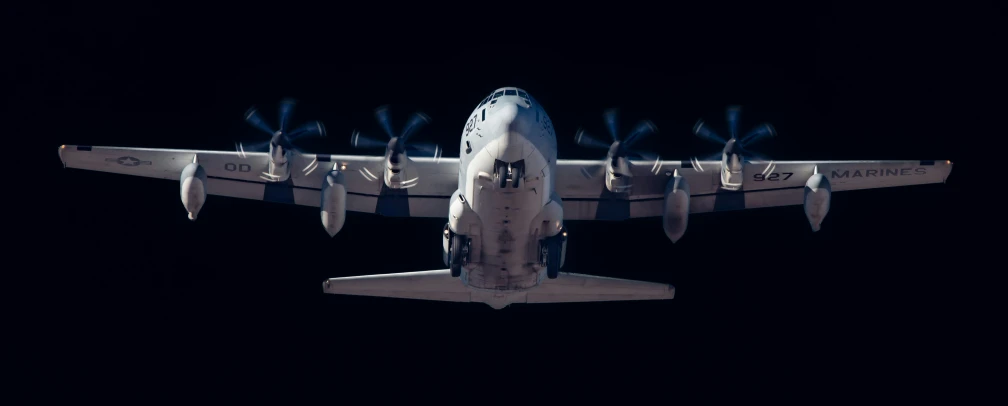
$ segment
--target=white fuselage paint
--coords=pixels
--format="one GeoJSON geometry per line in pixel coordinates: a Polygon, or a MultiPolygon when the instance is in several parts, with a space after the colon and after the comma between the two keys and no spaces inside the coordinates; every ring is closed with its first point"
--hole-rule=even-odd
{"type": "Polygon", "coordinates": [[[459,188],[451,202],[458,200],[462,194],[472,211],[466,211],[479,219],[450,219],[453,231],[472,238],[470,263],[463,268],[461,280],[477,294],[486,294],[493,307],[523,300],[525,291],[538,285],[545,277],[545,269],[539,262],[540,240],[560,233],[563,219],[560,199],[554,194],[554,177],[557,154],[556,139],[550,120],[540,105],[523,91],[515,88],[503,88],[496,91],[469,116],[461,139],[459,188]],[[501,188],[497,168],[501,164],[523,162],[525,173],[520,173],[518,187],[513,187],[512,180],[501,188]],[[503,91],[498,98],[491,97],[503,91]]]}

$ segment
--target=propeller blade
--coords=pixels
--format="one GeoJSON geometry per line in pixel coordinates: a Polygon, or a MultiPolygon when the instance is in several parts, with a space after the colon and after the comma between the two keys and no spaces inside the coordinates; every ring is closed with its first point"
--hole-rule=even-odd
{"type": "Polygon", "coordinates": [[[655,162],[660,160],[660,156],[654,153],[642,151],[632,151],[628,154],[638,159],[651,162],[655,162]]]}
{"type": "Polygon", "coordinates": [[[389,110],[388,106],[382,106],[375,110],[375,115],[379,123],[390,139],[395,137],[392,129],[391,120],[389,114],[389,110]]]}
{"type": "Polygon", "coordinates": [[[324,126],[321,121],[314,121],[302,125],[287,134],[288,139],[292,141],[307,136],[311,136],[326,137],[326,131],[324,126]]]}
{"type": "Polygon", "coordinates": [[[613,142],[619,141],[618,132],[618,124],[617,119],[618,111],[615,109],[607,109],[603,114],[604,121],[605,121],[613,142]]]}
{"type": "Polygon", "coordinates": [[[576,144],[583,147],[599,149],[607,150],[610,148],[610,144],[608,144],[590,136],[583,129],[579,129],[575,137],[576,144]]]}
{"type": "Polygon", "coordinates": [[[712,153],[708,155],[701,158],[698,158],[694,157],[694,160],[695,159],[702,162],[713,161],[721,161],[723,157],[723,152],[715,152],[717,153],[712,153]]]}
{"type": "Polygon", "coordinates": [[[236,142],[235,145],[236,151],[240,156],[244,158],[247,153],[260,152],[267,152],[269,143],[268,141],[262,141],[264,142],[246,143],[236,142]]]}
{"type": "Polygon", "coordinates": [[[351,145],[357,148],[387,148],[388,143],[364,136],[358,131],[354,131],[351,138],[351,145]]]}
{"type": "Polygon", "coordinates": [[[288,122],[289,124],[289,119],[293,112],[296,102],[294,99],[286,98],[281,101],[279,108],[279,131],[286,133],[288,122]]]}
{"type": "Polygon", "coordinates": [[[771,159],[764,155],[744,149],[740,149],[739,154],[743,159],[747,161],[751,160],[762,161],[771,161],[771,159]]]}
{"type": "Polygon", "coordinates": [[[580,171],[583,176],[588,179],[593,179],[598,178],[604,175],[606,170],[606,160],[601,160],[597,165],[587,166],[581,167],[580,171]]]}
{"type": "Polygon", "coordinates": [[[407,149],[412,151],[411,155],[425,157],[440,158],[444,150],[437,145],[432,143],[416,143],[414,144],[407,144],[407,149]]]}
{"type": "Polygon", "coordinates": [[[703,139],[723,145],[728,141],[720,136],[709,129],[701,118],[696,124],[693,130],[696,135],[703,139]]]}
{"type": "Polygon", "coordinates": [[[768,123],[765,123],[748,132],[740,141],[742,147],[752,144],[766,137],[772,137],[776,135],[776,132],[773,126],[768,123]]]}
{"type": "Polygon", "coordinates": [[[272,136],[275,132],[262,118],[257,109],[254,107],[248,110],[245,114],[245,119],[249,124],[258,129],[272,136]]]}
{"type": "Polygon", "coordinates": [[[740,111],[740,107],[736,106],[730,106],[727,110],[726,115],[726,119],[728,123],[729,129],[729,138],[736,138],[737,132],[737,124],[739,116],[740,111]]]}
{"type": "Polygon", "coordinates": [[[628,147],[634,144],[647,136],[656,132],[658,128],[651,121],[645,120],[638,124],[630,134],[626,138],[624,144],[628,147]]]}
{"type": "Polygon", "coordinates": [[[426,124],[430,123],[430,118],[421,112],[417,112],[412,116],[405,126],[401,136],[399,137],[402,142],[406,142],[411,135],[415,133],[426,124]]]}

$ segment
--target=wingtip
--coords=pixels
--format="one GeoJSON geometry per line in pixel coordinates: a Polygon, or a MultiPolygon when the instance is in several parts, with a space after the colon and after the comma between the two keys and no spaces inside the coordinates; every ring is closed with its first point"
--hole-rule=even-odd
{"type": "Polygon", "coordinates": [[[60,145],[58,152],[59,153],[59,157],[64,168],[66,168],[66,162],[63,156],[63,152],[66,147],[66,145],[60,145]]]}

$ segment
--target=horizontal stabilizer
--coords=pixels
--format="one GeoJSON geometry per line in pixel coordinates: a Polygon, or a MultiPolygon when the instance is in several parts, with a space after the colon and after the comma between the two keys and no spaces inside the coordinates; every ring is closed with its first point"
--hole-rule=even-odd
{"type": "Polygon", "coordinates": [[[497,292],[472,289],[465,286],[460,278],[451,277],[449,269],[428,271],[360,276],[327,279],[323,284],[324,293],[365,296],[414,299],[440,301],[485,303],[495,308],[502,308],[512,303],[557,303],[673,299],[675,290],[673,286],[666,284],[566,273],[561,273],[558,279],[545,280],[541,285],[525,291],[511,292],[497,292]]]}
{"type": "Polygon", "coordinates": [[[463,284],[459,278],[452,277],[449,270],[440,270],[372,275],[357,276],[327,279],[323,284],[325,293],[364,296],[416,299],[440,301],[470,302],[471,291],[463,284]]]}

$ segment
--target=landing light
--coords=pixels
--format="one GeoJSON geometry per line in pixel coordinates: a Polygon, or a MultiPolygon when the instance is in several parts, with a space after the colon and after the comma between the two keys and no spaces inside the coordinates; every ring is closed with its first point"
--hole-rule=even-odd
{"type": "Polygon", "coordinates": [[[563,237],[567,237],[567,232],[565,231],[562,233],[563,237]]]}
{"type": "Polygon", "coordinates": [[[347,166],[345,163],[343,164],[341,164],[341,170],[346,170],[347,166]]]}

